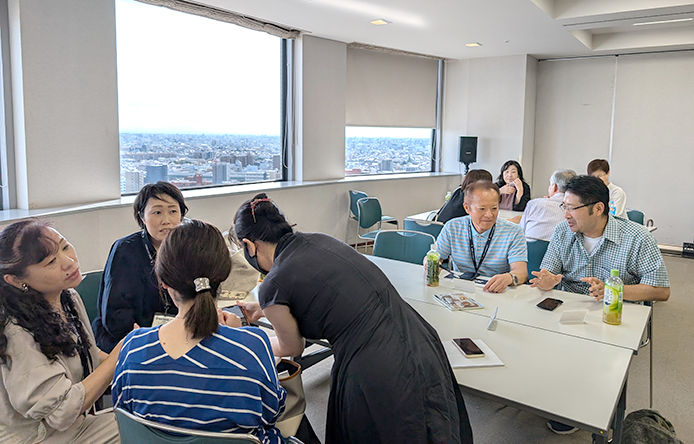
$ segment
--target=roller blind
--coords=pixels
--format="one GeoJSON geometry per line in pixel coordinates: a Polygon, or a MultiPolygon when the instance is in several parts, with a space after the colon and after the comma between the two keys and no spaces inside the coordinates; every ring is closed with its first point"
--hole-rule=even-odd
{"type": "Polygon", "coordinates": [[[429,128],[436,128],[436,103],[438,68],[438,63],[436,59],[415,56],[388,53],[377,51],[347,47],[347,68],[346,125],[351,126],[429,128]]]}

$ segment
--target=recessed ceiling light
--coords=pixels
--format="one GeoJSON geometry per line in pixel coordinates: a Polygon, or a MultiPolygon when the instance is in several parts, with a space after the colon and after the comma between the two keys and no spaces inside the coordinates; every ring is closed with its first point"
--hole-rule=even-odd
{"type": "Polygon", "coordinates": [[[481,43],[475,42],[470,42],[465,44],[466,47],[481,47],[482,45],[481,43]]]}
{"type": "Polygon", "coordinates": [[[377,19],[369,22],[371,23],[371,24],[379,26],[382,25],[387,25],[393,23],[389,21],[384,19],[377,19]]]}
{"type": "Polygon", "coordinates": [[[650,22],[634,23],[633,26],[651,25],[656,24],[661,24],[670,23],[681,22],[690,21],[694,20],[694,18],[685,18],[683,19],[674,19],[670,20],[654,21],[650,22]]]}

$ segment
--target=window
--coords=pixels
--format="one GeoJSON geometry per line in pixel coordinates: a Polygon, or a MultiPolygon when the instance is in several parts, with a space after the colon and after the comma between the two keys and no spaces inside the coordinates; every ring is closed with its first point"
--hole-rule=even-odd
{"type": "Polygon", "coordinates": [[[380,174],[431,171],[432,167],[432,148],[433,130],[429,128],[356,127],[349,126],[346,129],[345,175],[380,174]]]}
{"type": "Polygon", "coordinates": [[[282,62],[284,47],[281,38],[222,22],[129,0],[116,0],[121,171],[121,193],[137,193],[145,183],[167,180],[182,188],[277,180],[281,180],[284,174],[281,150],[282,120],[282,62]]]}

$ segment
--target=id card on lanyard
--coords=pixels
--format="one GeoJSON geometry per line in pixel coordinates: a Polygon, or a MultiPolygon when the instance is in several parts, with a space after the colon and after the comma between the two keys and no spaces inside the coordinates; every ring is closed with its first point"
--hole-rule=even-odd
{"type": "Polygon", "coordinates": [[[490,230],[487,240],[480,259],[479,263],[477,263],[475,250],[472,229],[472,223],[471,219],[468,226],[469,232],[469,245],[470,253],[472,261],[474,268],[474,277],[477,277],[479,274],[479,270],[488,252],[495,230],[495,223],[490,230]]]}

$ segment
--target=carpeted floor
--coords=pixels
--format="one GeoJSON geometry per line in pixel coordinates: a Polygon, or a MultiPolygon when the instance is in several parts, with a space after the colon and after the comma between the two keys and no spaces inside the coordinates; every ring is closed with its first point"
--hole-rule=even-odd
{"type": "MultiPolygon", "coordinates": [[[[672,257],[665,258],[672,287],[670,301],[663,303],[656,303],[654,311],[653,345],[654,349],[654,408],[673,423],[679,438],[685,443],[694,442],[694,369],[694,281],[688,281],[694,274],[694,260],[672,257]]],[[[546,419],[472,395],[465,395],[466,403],[474,433],[475,442],[479,444],[572,443],[591,443],[591,434],[583,431],[564,436],[556,435],[546,428],[546,419]]],[[[329,390],[329,377],[333,359],[327,359],[302,373],[307,400],[307,415],[319,437],[324,437],[326,408],[329,390]]],[[[628,382],[627,401],[627,412],[649,407],[649,359],[650,347],[645,347],[633,359],[628,382]]]]}

